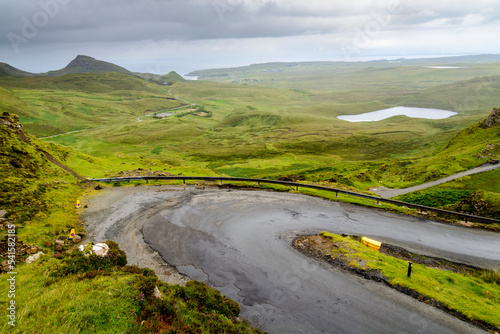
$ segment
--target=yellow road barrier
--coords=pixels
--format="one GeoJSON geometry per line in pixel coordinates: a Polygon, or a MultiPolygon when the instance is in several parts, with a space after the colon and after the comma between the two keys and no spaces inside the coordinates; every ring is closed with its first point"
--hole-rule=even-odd
{"type": "Polygon", "coordinates": [[[381,242],[371,239],[364,237],[362,237],[361,240],[363,244],[367,246],[371,249],[377,251],[378,251],[381,246],[381,242]]]}

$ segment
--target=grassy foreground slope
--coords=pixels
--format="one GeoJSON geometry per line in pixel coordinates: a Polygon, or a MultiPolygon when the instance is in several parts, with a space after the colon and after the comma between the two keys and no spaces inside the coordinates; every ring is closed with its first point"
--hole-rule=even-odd
{"type": "MultiPolygon", "coordinates": [[[[0,296],[0,304],[9,306],[15,301],[15,315],[0,325],[0,333],[178,333],[212,333],[216,332],[237,333],[261,333],[239,318],[239,305],[199,282],[189,282],[186,287],[169,285],[161,282],[151,270],[126,266],[126,256],[113,241],[107,241],[111,251],[104,257],[93,255],[86,257],[79,251],[59,253],[47,245],[46,241],[66,240],[65,251],[71,246],[67,240],[70,228],[75,228],[80,233],[85,233],[76,213],[75,201],[88,189],[78,173],[68,168],[66,164],[77,166],[80,173],[92,170],[102,173],[118,164],[113,158],[108,160],[90,157],[68,148],[51,143],[45,143],[26,133],[17,116],[4,112],[0,117],[0,168],[2,172],[0,186],[0,210],[7,211],[1,226],[15,226],[17,243],[15,248],[19,249],[23,243],[35,245],[47,254],[32,264],[23,264],[28,254],[16,254],[15,290],[6,278],[11,278],[13,274],[5,275],[0,284],[0,288],[13,294],[5,293],[0,296]],[[155,289],[161,294],[161,298],[154,297],[155,289]]],[[[12,228],[0,230],[0,261],[8,260],[6,251],[9,240],[5,238],[12,228]]],[[[137,161],[136,167],[146,168],[147,161],[136,159],[116,158],[126,164],[137,161]]],[[[2,316],[12,315],[8,309],[2,316]]]]}
{"type": "MultiPolygon", "coordinates": [[[[244,320],[238,318],[241,309],[237,303],[221,295],[220,292],[196,281],[189,281],[186,286],[170,285],[161,282],[151,270],[126,265],[126,256],[113,241],[106,241],[110,248],[109,253],[103,257],[93,254],[87,257],[77,250],[52,257],[45,256],[31,264],[22,266],[17,269],[16,282],[17,286],[15,300],[16,310],[14,326],[5,321],[0,327],[0,332],[6,333],[177,333],[262,333],[258,329],[254,329],[244,320]]],[[[7,294],[3,294],[0,299],[4,306],[8,303],[7,294]]],[[[8,281],[3,279],[0,283],[1,288],[8,289],[8,281]]]]}

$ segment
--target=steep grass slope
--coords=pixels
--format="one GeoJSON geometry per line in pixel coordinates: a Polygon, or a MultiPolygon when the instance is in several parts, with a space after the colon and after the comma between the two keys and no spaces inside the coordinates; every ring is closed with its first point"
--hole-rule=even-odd
{"type": "MultiPolygon", "coordinates": [[[[34,244],[48,254],[33,264],[24,264],[27,254],[16,254],[15,283],[3,278],[0,283],[0,288],[15,294],[4,293],[0,297],[0,304],[13,305],[11,301],[15,301],[15,312],[8,311],[11,318],[0,325],[0,332],[19,333],[52,333],[56,332],[93,333],[169,333],[173,332],[194,333],[262,333],[238,317],[240,310],[238,304],[200,282],[189,282],[186,287],[169,285],[159,281],[153,271],[126,265],[126,256],[113,241],[107,241],[111,251],[104,257],[93,255],[86,257],[79,251],[55,253],[53,247],[47,247],[43,241],[66,240],[65,251],[74,243],[68,242],[69,229],[76,228],[79,233],[85,233],[76,215],[75,200],[85,191],[85,185],[79,182],[80,175],[66,166],[67,161],[83,170],[95,169],[103,173],[108,166],[104,160],[97,160],[70,149],[49,143],[44,143],[26,133],[17,116],[4,112],[0,117],[0,210],[6,211],[2,225],[15,226],[17,240],[30,244],[34,244]],[[155,287],[161,295],[161,299],[155,297],[155,287]]],[[[10,246],[5,236],[14,234],[9,226],[9,231],[2,229],[0,233],[0,261],[6,260],[5,250],[10,246]]],[[[18,249],[23,244],[18,241],[14,248],[18,249]]]]}
{"type": "MultiPolygon", "coordinates": [[[[77,185],[79,175],[62,164],[53,156],[58,154],[49,148],[58,149],[57,145],[48,145],[39,141],[25,132],[17,116],[4,112],[0,117],[0,168],[1,172],[0,193],[0,209],[7,211],[7,219],[18,228],[18,236],[23,240],[40,245],[45,241],[53,238],[69,228],[77,225],[76,211],[74,205],[76,200],[83,190],[77,185]]],[[[68,154],[74,154],[67,150],[60,148],[68,154]]]]}

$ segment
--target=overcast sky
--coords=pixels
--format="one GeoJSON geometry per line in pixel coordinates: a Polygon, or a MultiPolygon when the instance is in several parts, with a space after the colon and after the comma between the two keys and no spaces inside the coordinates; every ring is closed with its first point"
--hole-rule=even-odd
{"type": "Polygon", "coordinates": [[[133,71],[163,74],[173,70],[185,74],[192,70],[277,61],[354,60],[392,57],[500,53],[500,0],[355,0],[351,1],[323,0],[0,0],[0,61],[30,72],[43,72],[62,68],[80,53],[123,66],[133,71]]]}

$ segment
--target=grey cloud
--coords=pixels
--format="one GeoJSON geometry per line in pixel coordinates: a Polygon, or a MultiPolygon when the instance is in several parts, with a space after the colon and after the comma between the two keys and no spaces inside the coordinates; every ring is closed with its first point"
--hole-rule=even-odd
{"type": "MultiPolygon", "coordinates": [[[[497,0],[453,0],[358,0],[349,2],[337,0],[0,0],[0,61],[27,59],[30,53],[38,52],[46,55],[47,50],[57,50],[57,54],[64,54],[65,59],[77,54],[88,52],[97,57],[96,51],[102,50],[101,55],[113,54],[114,59],[120,48],[128,48],[130,57],[160,57],[166,54],[175,59],[196,58],[192,53],[203,53],[203,63],[209,52],[215,60],[229,55],[243,59],[252,51],[252,56],[264,60],[270,55],[265,52],[276,45],[275,61],[284,56],[317,57],[311,50],[324,49],[325,59],[340,52],[340,44],[345,41],[355,45],[356,34],[374,27],[378,21],[382,34],[376,34],[369,40],[377,42],[380,37],[380,45],[390,45],[385,49],[376,49],[377,54],[403,52],[401,47],[434,45],[430,39],[438,35],[444,40],[448,31],[475,29],[486,37],[499,30],[500,4],[497,0]],[[52,13],[45,24],[37,28],[37,33],[25,38],[28,42],[19,46],[23,54],[15,53],[7,34],[14,33],[24,39],[22,29],[28,19],[32,23],[36,15],[43,19],[43,4],[58,4],[57,13],[52,13]],[[213,45],[217,45],[214,51],[206,52],[213,45]],[[408,41],[408,35],[412,36],[415,43],[408,41]],[[176,50],[168,49],[172,45],[176,50]]],[[[456,46],[444,48],[445,42],[439,42],[439,48],[457,50],[456,46]]],[[[365,53],[364,45],[358,50],[365,53]]],[[[416,47],[407,52],[417,52],[416,47]]],[[[492,43],[487,43],[488,48],[492,49],[492,43]]]]}
{"type": "MultiPolygon", "coordinates": [[[[297,36],[314,32],[324,34],[345,31],[363,24],[382,12],[386,15],[391,15],[391,26],[395,29],[411,29],[413,25],[421,25],[444,17],[450,25],[462,24],[464,16],[474,12],[484,15],[485,22],[494,22],[499,14],[498,4],[493,11],[481,14],[481,6],[471,6],[462,1],[442,1],[437,4],[428,2],[411,2],[407,0],[401,0],[399,13],[389,13],[390,3],[398,3],[398,0],[389,0],[385,5],[372,1],[361,1],[357,4],[349,4],[345,2],[331,1],[262,0],[258,1],[231,0],[210,0],[206,1],[186,0],[65,0],[69,4],[61,5],[58,13],[42,28],[34,43],[59,42],[68,42],[164,40],[190,40],[297,36]]],[[[0,33],[3,43],[7,42],[5,38],[9,32],[20,34],[23,23],[23,17],[32,20],[34,15],[42,10],[40,4],[63,0],[27,0],[13,2],[9,0],[0,0],[0,18],[2,22],[0,33]]]]}

